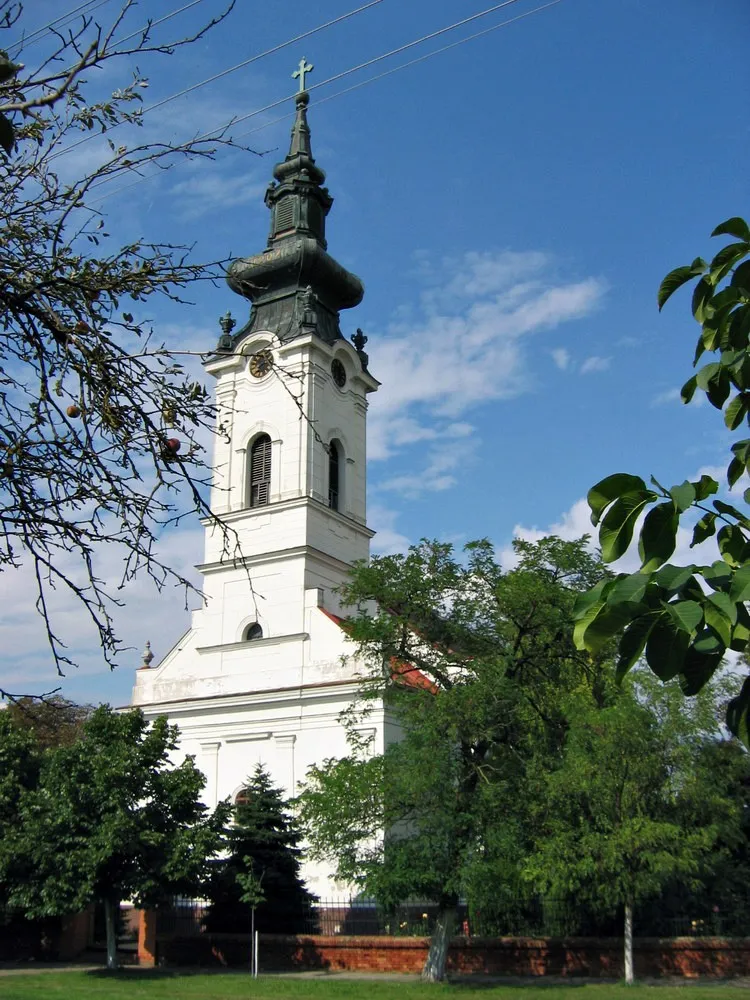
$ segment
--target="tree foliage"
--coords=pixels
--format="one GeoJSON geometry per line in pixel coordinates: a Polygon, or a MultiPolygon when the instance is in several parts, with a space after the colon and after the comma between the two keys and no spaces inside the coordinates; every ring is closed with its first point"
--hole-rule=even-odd
{"type": "Polygon", "coordinates": [[[211,902],[205,921],[206,930],[216,932],[245,932],[250,925],[251,909],[256,911],[258,928],[264,933],[310,933],[315,899],[300,876],[301,835],[279,788],[273,786],[269,774],[259,763],[243,790],[241,801],[234,807],[234,821],[227,834],[227,856],[214,864],[207,895],[211,902]]]}
{"type": "MultiPolygon", "coordinates": [[[[640,571],[601,581],[578,601],[575,640],[579,648],[597,652],[620,632],[617,674],[622,678],[643,655],[653,672],[664,681],[678,677],[685,695],[695,695],[715,673],[728,649],[746,653],[750,639],[750,521],[746,509],[717,498],[719,482],[707,475],[666,488],[653,478],[649,485],[638,475],[615,473],[593,486],[588,494],[592,523],[598,527],[603,561],[612,562],[628,551],[641,516],[645,514],[638,536],[640,571]],[[669,563],[676,546],[677,530],[685,516],[696,511],[700,516],[693,530],[691,546],[715,536],[721,558],[709,565],[669,563]]],[[[701,328],[693,361],[696,368],[706,352],[713,355],[682,387],[682,400],[688,404],[698,390],[704,393],[713,406],[723,412],[725,426],[736,435],[726,473],[727,487],[734,487],[750,473],[750,439],[740,436],[750,419],[750,229],[744,219],[734,217],[717,226],[712,235],[733,238],[709,263],[700,258],[669,273],[657,293],[660,310],[678,287],[695,280],[691,312],[701,328]]],[[[727,709],[727,726],[750,748],[750,676],[727,709]]],[[[750,503],[750,490],[744,490],[744,505],[750,503]]]]}
{"type": "MultiPolygon", "coordinates": [[[[231,139],[221,130],[210,139],[137,143],[115,131],[121,125],[139,126],[142,122],[141,97],[146,80],[132,69],[136,57],[165,55],[200,38],[227,13],[219,15],[190,37],[169,39],[150,21],[130,35],[136,0],[126,0],[105,28],[86,15],[63,33],[54,32],[38,64],[24,66],[24,41],[0,56],[0,493],[0,571],[28,565],[36,582],[37,600],[58,669],[71,662],[49,602],[55,587],[71,594],[83,605],[98,631],[105,659],[113,664],[120,646],[110,617],[115,599],[97,572],[97,553],[105,544],[119,547],[122,557],[121,585],[143,571],[161,587],[167,580],[189,588],[189,582],[161,559],[154,545],[162,528],[190,507],[209,517],[201,489],[205,468],[196,431],[213,427],[214,413],[204,387],[187,376],[176,358],[157,340],[147,315],[158,299],[179,303],[191,283],[223,277],[218,265],[193,262],[184,246],[137,240],[121,246],[107,234],[104,218],[91,201],[102,185],[138,176],[149,163],[165,169],[187,157],[210,157],[231,139]],[[68,153],[84,139],[100,134],[107,138],[108,149],[96,164],[79,172],[68,153]],[[106,66],[126,77],[109,98],[89,98],[92,72],[106,66]]],[[[0,28],[23,38],[24,6],[11,0],[0,0],[0,28]]]]}
{"type": "MultiPolygon", "coordinates": [[[[425,542],[401,556],[378,557],[357,568],[342,597],[347,606],[360,609],[347,625],[360,653],[372,671],[367,694],[385,700],[391,723],[401,729],[401,738],[376,756],[358,733],[363,717],[356,711],[350,720],[351,754],[311,769],[300,799],[301,816],[315,856],[333,859],[340,879],[354,883],[389,909],[407,898],[436,900],[440,909],[425,970],[425,978],[443,978],[446,950],[458,903],[472,879],[478,879],[489,854],[499,857],[498,815],[513,816],[529,765],[541,748],[554,753],[563,743],[565,727],[559,691],[586,678],[594,690],[602,665],[575,650],[571,639],[573,602],[579,592],[591,586],[602,571],[595,558],[587,553],[585,543],[549,538],[535,544],[516,542],[519,566],[504,574],[486,540],[468,545],[463,559],[449,545],[425,542]]],[[[502,856],[515,859],[504,871],[498,864],[495,892],[517,889],[520,853],[512,823],[505,824],[502,856]]]]}
{"type": "Polygon", "coordinates": [[[711,858],[722,829],[736,828],[740,820],[740,805],[729,796],[718,793],[698,770],[699,753],[721,735],[714,707],[713,691],[706,693],[699,711],[687,712],[671,690],[663,697],[650,681],[651,677],[638,675],[616,690],[612,679],[606,704],[597,705],[581,690],[565,698],[568,728],[561,758],[544,773],[531,817],[534,829],[534,849],[525,861],[524,875],[539,891],[557,898],[575,898],[577,906],[599,915],[625,914],[625,978],[633,979],[632,926],[634,911],[675,882],[692,891],[711,867],[711,858]],[[696,797],[712,802],[698,823],[687,805],[694,806],[696,797]]]}
{"type": "Polygon", "coordinates": [[[7,904],[34,918],[80,911],[93,901],[103,902],[108,919],[108,959],[114,961],[114,917],[122,899],[131,899],[139,906],[157,905],[174,893],[196,893],[208,877],[208,859],[220,849],[229,807],[223,802],[211,815],[198,799],[206,781],[190,757],[177,767],[170,766],[169,754],[177,748],[178,731],[162,716],[149,725],[140,709],[120,714],[102,705],[86,721],[79,741],[40,753],[29,731],[0,715],[2,750],[11,762],[9,788],[2,796],[5,823],[0,817],[0,873],[5,875],[3,891],[7,904]],[[18,749],[24,747],[33,749],[26,763],[18,749]]]}
{"type": "Polygon", "coordinates": [[[6,714],[17,726],[28,729],[32,735],[38,748],[42,751],[60,746],[69,746],[81,737],[84,724],[95,709],[90,705],[79,705],[58,695],[53,695],[42,699],[27,696],[13,699],[7,705],[6,714]]]}

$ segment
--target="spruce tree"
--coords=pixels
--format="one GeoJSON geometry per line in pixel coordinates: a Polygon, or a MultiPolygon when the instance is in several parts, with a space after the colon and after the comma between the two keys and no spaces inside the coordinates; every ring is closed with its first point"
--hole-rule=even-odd
{"type": "Polygon", "coordinates": [[[205,928],[210,932],[244,932],[250,930],[251,906],[241,900],[243,890],[237,875],[252,874],[259,883],[265,900],[256,907],[255,927],[263,933],[301,933],[315,930],[313,905],[317,898],[310,893],[300,875],[301,835],[279,788],[273,786],[270,776],[262,764],[258,764],[235,808],[234,823],[228,834],[229,857],[216,863],[210,891],[211,905],[205,918],[205,928]]]}

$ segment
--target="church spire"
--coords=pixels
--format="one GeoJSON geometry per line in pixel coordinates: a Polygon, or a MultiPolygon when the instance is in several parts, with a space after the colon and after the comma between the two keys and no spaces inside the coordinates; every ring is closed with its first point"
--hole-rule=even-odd
{"type": "Polygon", "coordinates": [[[285,159],[274,167],[273,180],[265,193],[265,204],[272,213],[267,248],[263,253],[234,261],[228,269],[227,280],[232,290],[253,302],[249,323],[232,338],[235,345],[246,336],[260,329],[274,331],[283,342],[311,331],[330,343],[342,337],[339,322],[339,310],[359,305],[364,291],[360,279],[344,268],[326,252],[325,221],[334,201],[324,184],[325,174],[313,158],[307,113],[309,94],[304,88],[305,76],[314,68],[303,58],[293,76],[300,79],[300,89],[295,96],[295,118],[291,132],[289,151],[285,159]]]}

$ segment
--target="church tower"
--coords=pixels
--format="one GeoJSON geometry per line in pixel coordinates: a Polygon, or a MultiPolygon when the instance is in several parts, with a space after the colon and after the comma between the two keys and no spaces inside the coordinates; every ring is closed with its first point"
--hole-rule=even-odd
{"type": "MultiPolygon", "coordinates": [[[[211,506],[225,530],[206,519],[203,576],[204,607],[193,613],[192,627],[156,668],[147,663],[137,672],[133,701],[150,716],[165,714],[182,729],[181,750],[193,754],[207,777],[206,804],[237,794],[256,763],[261,760],[291,796],[311,764],[347,751],[338,715],[357,696],[357,671],[341,622],[336,590],[354,561],[368,558],[371,533],[366,524],[366,398],[379,384],[369,371],[364,336],[359,329],[348,341],[341,332],[340,313],[360,303],[364,285],[328,253],[325,224],[333,202],[312,152],[303,75],[312,68],[302,61],[289,153],[275,168],[264,199],[271,216],[267,246],[261,253],[233,261],[226,276],[230,289],[252,304],[248,321],[239,328],[229,313],[220,320],[222,335],[204,367],[216,379],[217,433],[215,437],[211,506]]],[[[385,719],[367,720],[375,750],[383,746],[385,719]]],[[[326,873],[308,870],[307,875],[315,891],[326,891],[326,873]]]]}

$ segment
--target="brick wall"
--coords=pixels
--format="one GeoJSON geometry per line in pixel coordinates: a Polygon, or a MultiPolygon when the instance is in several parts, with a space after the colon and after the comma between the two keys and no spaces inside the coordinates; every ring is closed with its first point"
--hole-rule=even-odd
{"type": "MultiPolygon", "coordinates": [[[[460,973],[542,976],[546,975],[621,978],[623,974],[621,939],[602,939],[454,938],[449,952],[448,971],[460,973]]],[[[347,937],[260,935],[259,962],[261,971],[316,969],[417,973],[421,971],[427,952],[429,939],[412,937],[347,937]]],[[[684,938],[671,940],[636,939],[634,949],[635,972],[638,977],[676,975],[691,978],[699,976],[730,977],[750,974],[750,939],[684,938]]],[[[167,965],[248,966],[250,947],[249,935],[202,934],[188,937],[156,938],[156,960],[167,965]]],[[[142,955],[145,961],[153,960],[150,953],[142,955]]]]}

